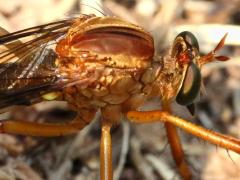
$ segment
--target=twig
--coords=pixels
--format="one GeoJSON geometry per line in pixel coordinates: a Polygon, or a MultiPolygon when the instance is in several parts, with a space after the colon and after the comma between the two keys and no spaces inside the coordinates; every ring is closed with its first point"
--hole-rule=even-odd
{"type": "Polygon", "coordinates": [[[92,122],[82,130],[78,133],[68,150],[66,154],[65,159],[73,158],[79,153],[75,153],[79,151],[80,147],[83,143],[86,137],[89,133],[92,128],[95,121],[93,122],[92,122]]]}
{"type": "Polygon", "coordinates": [[[160,160],[159,157],[156,157],[152,155],[148,154],[147,156],[146,154],[146,160],[149,161],[156,170],[160,176],[164,179],[171,179],[175,176],[176,176],[177,173],[176,172],[175,173],[173,169],[168,166],[166,162],[161,158],[160,160]]]}
{"type": "Polygon", "coordinates": [[[132,137],[130,141],[131,150],[130,153],[132,160],[134,164],[140,173],[143,175],[144,179],[153,180],[157,179],[154,176],[153,172],[153,168],[144,158],[141,153],[140,147],[140,143],[138,139],[136,137],[132,137]]]}
{"type": "Polygon", "coordinates": [[[127,121],[122,121],[123,135],[122,142],[122,146],[119,162],[117,167],[114,172],[114,179],[116,180],[120,179],[120,177],[122,173],[123,168],[126,161],[126,159],[127,153],[129,149],[129,145],[130,129],[129,122],[127,121]]]}
{"type": "Polygon", "coordinates": [[[49,172],[50,178],[49,176],[49,180],[57,180],[55,179],[60,180],[64,180],[66,176],[66,173],[69,173],[71,168],[71,162],[72,161],[68,160],[66,161],[62,164],[61,164],[60,168],[55,171],[49,172]]]}

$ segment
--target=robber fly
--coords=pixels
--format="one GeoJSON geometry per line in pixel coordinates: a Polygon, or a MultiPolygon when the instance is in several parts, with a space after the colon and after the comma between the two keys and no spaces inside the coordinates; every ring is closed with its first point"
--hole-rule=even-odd
{"type": "Polygon", "coordinates": [[[213,51],[203,57],[199,56],[199,46],[197,40],[193,34],[187,31],[181,33],[175,38],[170,54],[162,58],[155,58],[154,44],[152,36],[142,28],[138,26],[116,17],[98,17],[94,15],[82,15],[79,17],[34,27],[1,36],[0,41],[1,48],[0,57],[0,108],[5,108],[14,105],[31,105],[39,102],[52,100],[67,101],[70,108],[78,113],[75,119],[65,124],[56,124],[29,122],[22,120],[8,120],[0,122],[0,131],[4,133],[10,133],[35,136],[59,136],[77,132],[89,124],[95,115],[96,111],[100,109],[102,116],[102,132],[100,153],[101,165],[101,179],[112,179],[111,148],[111,141],[110,130],[113,124],[118,124],[122,116],[127,114],[128,118],[134,122],[145,122],[160,121],[164,122],[174,158],[178,166],[180,174],[186,179],[192,177],[183,157],[181,146],[175,127],[175,125],[203,139],[240,153],[240,144],[239,140],[204,129],[177,117],[172,116],[169,104],[175,100],[181,105],[186,106],[194,114],[194,102],[199,93],[201,85],[201,75],[200,70],[203,65],[214,60],[226,61],[228,58],[224,56],[217,56],[216,52],[224,46],[225,35],[213,51]],[[160,96],[163,106],[163,111],[141,112],[135,111],[149,99],[160,96]]]}
{"type": "Polygon", "coordinates": [[[148,70],[142,78],[143,82],[139,82],[141,76],[147,67],[150,67],[154,50],[152,37],[142,29],[118,18],[108,17],[96,17],[93,15],[82,15],[81,17],[48,24],[5,35],[0,38],[0,44],[4,46],[11,45],[10,49],[1,52],[0,57],[1,63],[0,72],[1,76],[0,97],[0,109],[10,105],[30,105],[45,100],[66,100],[76,110],[85,109],[81,115],[85,116],[86,111],[92,112],[100,108],[104,111],[108,111],[113,108],[120,114],[113,118],[116,122],[122,111],[121,105],[127,111],[130,107],[125,106],[133,106],[132,101],[143,101],[150,92],[150,88],[145,88],[144,93],[142,90],[144,85],[155,79],[148,80],[150,73],[155,74],[160,72],[160,67],[156,67],[148,70]],[[23,43],[19,43],[15,44],[16,39],[22,39],[30,36],[35,36],[34,38],[23,43]]]}

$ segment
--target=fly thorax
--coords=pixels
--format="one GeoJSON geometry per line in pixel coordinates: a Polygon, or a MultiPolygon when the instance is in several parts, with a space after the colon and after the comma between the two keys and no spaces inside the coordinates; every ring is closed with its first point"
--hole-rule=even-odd
{"type": "Polygon", "coordinates": [[[155,96],[160,96],[160,98],[168,101],[174,99],[177,94],[180,83],[181,84],[183,76],[183,68],[178,68],[179,64],[177,62],[176,64],[176,59],[171,57],[172,56],[166,56],[162,59],[161,66],[162,66],[161,70],[153,84],[153,86],[155,90],[154,92],[155,96]]]}

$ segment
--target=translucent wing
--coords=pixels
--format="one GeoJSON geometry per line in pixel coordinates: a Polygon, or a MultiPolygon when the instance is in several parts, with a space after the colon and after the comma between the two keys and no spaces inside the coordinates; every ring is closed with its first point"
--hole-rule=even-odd
{"type": "Polygon", "coordinates": [[[56,54],[52,49],[56,43],[57,39],[66,34],[70,26],[74,23],[74,19],[69,19],[30,28],[16,32],[0,36],[0,108],[6,107],[11,105],[20,104],[30,104],[38,100],[41,94],[48,93],[46,92],[59,90],[61,81],[56,73],[55,61],[56,59],[56,54]],[[24,40],[24,43],[20,42],[24,40]]]}

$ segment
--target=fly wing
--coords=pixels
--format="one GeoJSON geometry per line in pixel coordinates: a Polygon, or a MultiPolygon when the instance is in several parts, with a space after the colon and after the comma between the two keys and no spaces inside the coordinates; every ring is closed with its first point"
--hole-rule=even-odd
{"type": "Polygon", "coordinates": [[[10,105],[23,104],[28,105],[34,102],[38,99],[41,94],[49,91],[53,89],[57,80],[57,76],[54,74],[54,70],[55,66],[54,65],[56,54],[49,49],[40,49],[40,51],[34,54],[30,54],[25,58],[26,62],[13,63],[7,64],[0,64],[0,69],[4,69],[4,71],[0,73],[0,108],[5,107],[10,105]]]}
{"type": "Polygon", "coordinates": [[[13,33],[7,34],[0,36],[0,109],[11,105],[22,104],[28,105],[38,101],[42,94],[53,91],[60,90],[61,78],[56,73],[56,65],[55,67],[56,54],[52,48],[53,48],[59,38],[65,35],[69,28],[74,23],[74,19],[70,19],[68,20],[60,21],[30,28],[13,33]]]}

